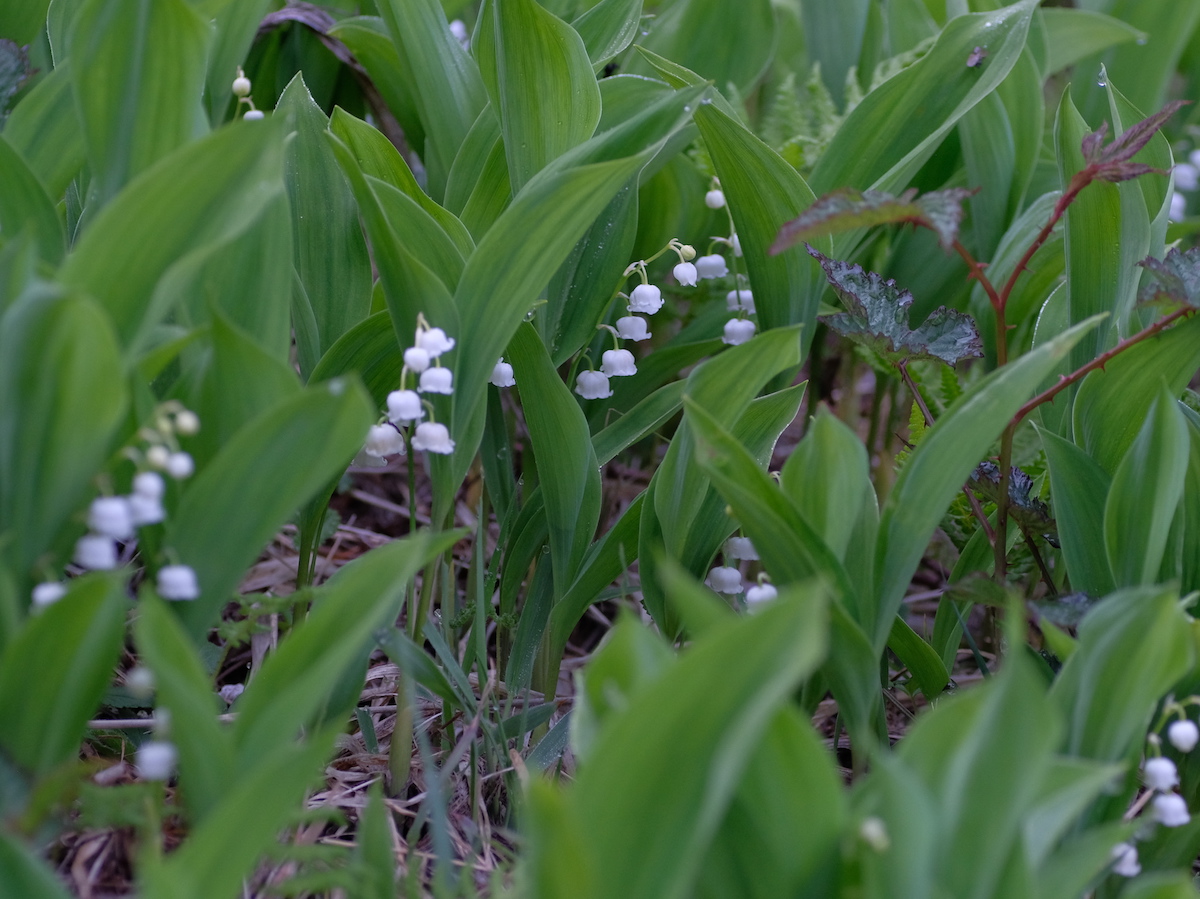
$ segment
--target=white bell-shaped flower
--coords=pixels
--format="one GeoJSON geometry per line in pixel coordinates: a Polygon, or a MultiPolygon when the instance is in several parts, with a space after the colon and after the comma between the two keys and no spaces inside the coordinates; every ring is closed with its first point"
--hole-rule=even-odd
{"type": "Polygon", "coordinates": [[[196,573],[190,566],[179,564],[163,566],[159,571],[156,578],[156,588],[159,595],[164,599],[176,601],[194,600],[200,596],[200,590],[196,573]]]}
{"type": "Polygon", "coordinates": [[[745,537],[734,536],[727,539],[723,547],[723,554],[727,559],[746,560],[759,560],[759,556],[751,540],[745,537]]]}
{"type": "Polygon", "coordinates": [[[1176,189],[1184,191],[1195,191],[1200,184],[1200,169],[1190,163],[1179,163],[1172,170],[1176,189]]]}
{"type": "Polygon", "coordinates": [[[165,482],[161,475],[152,471],[144,471],[139,473],[134,477],[132,485],[134,495],[152,500],[161,500],[165,493],[165,482]]]}
{"type": "Polygon", "coordinates": [[[177,480],[182,480],[190,477],[194,472],[195,468],[192,456],[188,452],[178,451],[170,454],[165,469],[168,475],[177,480]]]}
{"type": "Polygon", "coordinates": [[[453,393],[452,372],[447,368],[437,367],[428,369],[421,373],[419,383],[419,391],[427,393],[435,393],[448,395],[453,393]]]}
{"type": "Polygon", "coordinates": [[[695,263],[697,274],[700,279],[712,279],[724,277],[728,274],[728,266],[724,257],[718,253],[699,257],[695,263]]]}
{"type": "Polygon", "coordinates": [[[63,582],[50,581],[37,584],[33,589],[31,594],[32,604],[35,610],[41,610],[59,601],[67,592],[67,586],[63,582]]]}
{"type": "Polygon", "coordinates": [[[506,362],[501,358],[494,367],[490,379],[490,383],[498,388],[506,388],[515,386],[516,382],[512,365],[506,362]]]}
{"type": "Polygon", "coordinates": [[[705,200],[705,205],[712,210],[723,208],[726,204],[726,199],[723,191],[716,189],[706,191],[705,200]]]}
{"type": "Polygon", "coordinates": [[[1200,148],[1191,150],[1188,156],[1188,160],[1190,164],[1200,170],[1200,148]]]}
{"type": "Polygon", "coordinates": [[[723,343],[734,346],[748,342],[754,335],[756,327],[753,321],[746,319],[735,319],[728,320],[724,328],[723,343]]]}
{"type": "Polygon", "coordinates": [[[405,350],[403,356],[404,366],[411,371],[419,374],[425,371],[429,366],[431,362],[431,356],[426,350],[420,347],[412,347],[405,350]]]}
{"type": "Polygon", "coordinates": [[[90,570],[110,570],[117,567],[117,555],[115,542],[111,537],[95,534],[87,534],[76,542],[73,557],[74,562],[81,567],[90,570]]]}
{"type": "Polygon", "coordinates": [[[1137,848],[1128,842],[1117,843],[1112,849],[1109,856],[1115,861],[1112,871],[1119,876],[1130,878],[1139,875],[1142,869],[1140,865],[1137,848]]]}
{"type": "Polygon", "coordinates": [[[1169,220],[1178,222],[1184,220],[1187,216],[1187,203],[1186,199],[1182,193],[1176,191],[1172,193],[1169,208],[1169,220]]]}
{"type": "Polygon", "coordinates": [[[1174,793],[1162,793],[1154,797],[1151,804],[1153,818],[1167,827],[1176,827],[1188,824],[1191,819],[1185,801],[1182,796],[1174,793]]]}
{"type": "Polygon", "coordinates": [[[398,390],[390,392],[386,399],[389,421],[400,424],[406,424],[413,421],[420,421],[424,416],[424,409],[419,395],[414,390],[398,390]]]}
{"type": "Polygon", "coordinates": [[[1163,757],[1155,757],[1147,760],[1143,766],[1143,780],[1147,787],[1153,790],[1164,792],[1171,790],[1180,782],[1175,764],[1170,759],[1163,757]]]}
{"type": "Polygon", "coordinates": [[[764,602],[777,598],[777,590],[771,583],[760,583],[747,588],[745,595],[746,602],[751,605],[764,602]]]}
{"type": "Polygon", "coordinates": [[[243,74],[235,78],[231,86],[232,92],[236,97],[240,98],[248,96],[251,90],[251,81],[243,74]]]}
{"type": "Polygon", "coordinates": [[[88,527],[95,533],[121,541],[130,539],[134,533],[134,526],[128,500],[124,497],[105,496],[96,498],[91,504],[87,518],[88,527]]]}
{"type": "Polygon", "coordinates": [[[575,393],[586,399],[601,399],[611,397],[612,393],[608,375],[600,371],[583,371],[578,374],[575,393]]]}
{"type": "Polygon", "coordinates": [[[622,349],[614,349],[603,352],[601,370],[608,377],[629,376],[636,374],[637,370],[634,357],[630,351],[622,349]]]}
{"type": "Polygon", "coordinates": [[[450,437],[447,427],[437,422],[423,422],[418,425],[412,441],[414,449],[440,454],[452,454],[456,445],[450,437]]]}
{"type": "Polygon", "coordinates": [[[146,451],[145,457],[147,464],[156,469],[165,470],[170,456],[169,450],[164,446],[158,444],[149,447],[146,451]]]}
{"type": "Polygon", "coordinates": [[[617,334],[620,338],[637,342],[649,339],[652,335],[647,329],[647,321],[637,316],[625,316],[617,319],[616,326],[617,334]]]}
{"type": "Polygon", "coordinates": [[[653,285],[647,284],[639,284],[631,293],[628,311],[653,315],[663,307],[663,301],[660,289],[653,285]]]}
{"type": "Polygon", "coordinates": [[[223,685],[217,693],[227,705],[231,705],[245,690],[245,685],[240,683],[223,685]]]}
{"type": "Polygon", "coordinates": [[[185,436],[191,436],[197,434],[200,430],[201,423],[198,415],[193,411],[186,409],[182,409],[174,415],[174,427],[176,432],[185,436]]]}
{"type": "Polygon", "coordinates": [[[418,330],[415,341],[416,346],[429,354],[430,358],[436,358],[442,354],[451,350],[455,345],[455,339],[447,337],[442,328],[430,328],[425,330],[418,330]]]}
{"type": "Polygon", "coordinates": [[[690,262],[681,262],[673,267],[673,275],[680,285],[692,287],[696,285],[698,275],[696,266],[690,262]]]}
{"type": "Polygon", "coordinates": [[[244,112],[243,119],[247,121],[258,121],[264,119],[265,115],[263,111],[254,109],[244,112]]]}
{"type": "Polygon", "coordinates": [[[149,740],[142,743],[135,753],[135,765],[139,775],[143,780],[162,781],[169,779],[173,772],[177,761],[177,751],[175,745],[168,741],[158,740],[149,740]]]}
{"type": "Polygon", "coordinates": [[[1167,729],[1167,738],[1173,747],[1182,753],[1190,753],[1200,741],[1200,729],[1193,721],[1184,719],[1173,722],[1167,729]]]}
{"type": "Polygon", "coordinates": [[[389,425],[384,424],[373,426],[369,429],[365,445],[365,451],[368,455],[382,458],[386,456],[404,452],[404,443],[402,435],[393,427],[389,425]]]}
{"type": "Polygon", "coordinates": [[[737,568],[722,566],[717,566],[710,570],[706,583],[716,592],[726,594],[735,594],[743,592],[741,573],[737,568]]]}
{"type": "Polygon", "coordinates": [[[744,311],[750,314],[754,314],[756,310],[754,303],[752,291],[748,289],[730,290],[726,296],[728,310],[733,312],[744,311]]]}
{"type": "Polygon", "coordinates": [[[160,499],[147,496],[137,492],[127,497],[133,524],[138,527],[160,523],[165,520],[166,515],[165,510],[160,499]]]}

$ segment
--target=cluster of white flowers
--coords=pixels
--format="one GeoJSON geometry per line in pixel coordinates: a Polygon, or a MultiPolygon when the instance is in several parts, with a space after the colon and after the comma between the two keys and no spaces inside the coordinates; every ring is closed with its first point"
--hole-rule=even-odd
{"type": "MultiPolygon", "coordinates": [[[[141,429],[137,437],[146,444],[145,448],[127,447],[123,454],[136,464],[138,469],[132,480],[132,491],[127,495],[104,495],[93,500],[85,517],[89,532],[75,542],[73,563],[86,570],[110,570],[118,567],[118,544],[132,541],[140,527],[158,524],[165,520],[166,514],[162,501],[167,488],[160,470],[176,480],[186,479],[194,473],[194,462],[190,454],[180,449],[177,437],[194,435],[199,431],[200,421],[197,415],[173,400],[161,406],[156,414],[154,426],[141,429]]],[[[175,564],[162,567],[157,576],[158,593],[166,599],[189,600],[197,598],[200,592],[195,572],[188,566],[175,564]]],[[[60,600],[68,590],[62,581],[49,580],[34,586],[31,597],[33,608],[39,610],[60,600]]]]}
{"type": "MultiPolygon", "coordinates": [[[[751,540],[741,536],[733,536],[728,538],[722,548],[725,564],[711,569],[705,583],[716,592],[730,596],[743,593],[742,573],[737,566],[738,561],[759,561],[759,556],[751,540]]],[[[751,607],[775,598],[778,592],[770,582],[766,574],[762,572],[758,577],[757,582],[744,590],[746,605],[751,607]]]]}
{"type": "Polygon", "coordinates": [[[252,87],[250,80],[246,76],[240,65],[237,70],[237,75],[232,84],[231,88],[232,92],[237,99],[238,108],[244,105],[247,107],[242,116],[244,120],[251,121],[262,120],[265,114],[256,108],[253,100],[250,95],[252,87]]]}
{"type": "MultiPolygon", "coordinates": [[[[1149,790],[1150,819],[1166,827],[1182,827],[1190,822],[1190,814],[1185,799],[1174,790],[1181,784],[1175,762],[1165,756],[1153,755],[1145,760],[1142,767],[1142,781],[1149,790]]],[[[1174,749],[1183,754],[1190,753],[1200,742],[1200,729],[1195,722],[1185,717],[1187,705],[1200,705],[1200,697],[1191,697],[1182,703],[1177,703],[1168,697],[1165,714],[1179,714],[1179,718],[1166,727],[1166,739],[1174,749]]],[[[1121,842],[1111,849],[1112,872],[1125,877],[1135,877],[1142,871],[1136,846],[1130,842],[1121,842]]],[[[1149,740],[1154,752],[1158,753],[1161,741],[1157,734],[1151,733],[1149,740]]]]}
{"type": "Polygon", "coordinates": [[[1170,202],[1169,217],[1172,221],[1181,221],[1187,217],[1188,200],[1186,195],[1195,191],[1200,187],[1200,149],[1195,149],[1189,155],[1188,162],[1178,163],[1172,170],[1175,190],[1172,194],[1170,202]]]}
{"type": "MultiPolygon", "coordinates": [[[[441,356],[455,347],[455,340],[447,336],[442,328],[430,327],[423,315],[419,315],[413,345],[404,351],[400,388],[388,394],[386,401],[387,411],[380,421],[369,428],[364,448],[367,455],[380,458],[405,452],[404,435],[400,428],[415,424],[412,442],[413,449],[440,454],[453,454],[455,445],[446,426],[433,420],[432,406],[421,398],[421,394],[451,395],[453,391],[453,371],[441,365],[441,356]],[[406,387],[409,374],[418,376],[417,391],[406,387]],[[428,409],[431,420],[422,422],[428,409]]],[[[512,367],[507,366],[510,381],[512,367]]],[[[506,365],[501,361],[495,368],[506,365]]]]}

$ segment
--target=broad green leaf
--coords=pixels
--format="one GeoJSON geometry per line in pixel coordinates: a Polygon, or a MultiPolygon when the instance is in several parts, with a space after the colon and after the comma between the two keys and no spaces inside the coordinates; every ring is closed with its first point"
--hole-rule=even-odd
{"type": "Polygon", "coordinates": [[[124,345],[140,345],[169,310],[173,297],[155,294],[155,285],[170,266],[185,255],[236,235],[257,219],[263,208],[283,192],[281,135],[273,122],[248,122],[230,126],[182,148],[137,178],[93,219],[59,272],[63,284],[91,293],[107,310],[124,345]]]}
{"type": "Polygon", "coordinates": [[[912,575],[947,507],[966,479],[1011,418],[1052,369],[1097,322],[1091,319],[1070,329],[1058,337],[982,379],[951,406],[913,451],[882,509],[876,557],[877,607],[874,616],[874,641],[880,650],[890,632],[891,624],[912,575]]]}
{"type": "Polygon", "coordinates": [[[18,842],[17,838],[6,833],[0,833],[0,889],[13,896],[20,896],[24,899],[68,899],[71,895],[40,854],[18,842]]]}
{"type": "MultiPolygon", "coordinates": [[[[774,54],[776,39],[775,14],[768,0],[745,0],[736,4],[721,0],[681,0],[662,10],[654,21],[649,35],[641,40],[646,48],[712,81],[719,90],[727,92],[731,84],[738,93],[749,93],[767,68],[774,54]]],[[[630,71],[646,71],[643,64],[631,63],[630,71]]]]}
{"type": "Polygon", "coordinates": [[[372,278],[371,262],[361,228],[354,196],[326,138],[329,122],[310,94],[301,74],[297,73],[281,96],[276,110],[290,117],[295,131],[287,147],[285,157],[285,180],[292,217],[296,270],[305,289],[318,328],[319,351],[322,355],[337,339],[369,314],[372,278]]]}
{"type": "Polygon", "coordinates": [[[1038,63],[1035,59],[1035,41],[1032,34],[1029,43],[1004,81],[997,87],[996,94],[1004,105],[1013,141],[1014,163],[1008,208],[1010,220],[1026,207],[1026,196],[1040,161],[1045,127],[1043,77],[1038,63]]]}
{"type": "Polygon", "coordinates": [[[822,193],[842,187],[873,188],[892,191],[904,188],[961,117],[1006,78],[1023,50],[1036,0],[1025,0],[994,11],[959,16],[950,20],[929,53],[873,90],[850,114],[825,152],[809,180],[814,189],[822,193]],[[968,68],[966,63],[975,46],[988,46],[988,56],[979,67],[968,68]]]}
{"type": "MultiPolygon", "coordinates": [[[[1123,772],[1120,765],[1102,764],[1066,757],[1059,757],[1054,759],[1043,775],[1039,790],[1039,799],[1023,823],[1025,845],[1031,861],[1036,865],[1055,856],[1055,844],[1067,833],[1078,818],[1097,797],[1111,789],[1112,784],[1123,772]]],[[[1105,853],[1102,863],[1097,869],[1110,860],[1109,854],[1105,853]]]]}
{"type": "Polygon", "coordinates": [[[897,899],[925,899],[934,895],[935,855],[950,833],[944,827],[940,808],[936,807],[930,791],[907,763],[892,753],[879,753],[871,760],[872,771],[857,785],[854,795],[856,816],[875,817],[884,823],[886,841],[876,846],[865,846],[857,852],[867,895],[893,897],[897,899]]]}
{"type": "Polygon", "coordinates": [[[232,733],[241,770],[293,743],[302,726],[341,725],[340,715],[350,711],[343,708],[325,709],[342,675],[356,674],[360,687],[376,632],[396,621],[411,581],[424,565],[451,546],[461,534],[455,531],[434,535],[423,532],[380,548],[343,567],[329,582],[316,590],[313,610],[264,665],[238,702],[239,716],[232,733]]]}
{"type": "Polygon", "coordinates": [[[935,359],[953,367],[964,359],[983,356],[982,344],[972,319],[963,313],[940,306],[913,330],[907,324],[913,295],[875,273],[864,271],[861,266],[830,259],[811,247],[808,252],[821,264],[831,287],[849,311],[821,317],[821,321],[838,333],[871,349],[893,364],[898,364],[906,360],[935,359]]]}
{"type": "Polygon", "coordinates": [[[436,0],[384,0],[378,6],[401,58],[405,60],[413,81],[411,95],[427,136],[422,158],[429,173],[430,194],[436,201],[442,195],[452,163],[469,130],[487,101],[485,89],[476,64],[451,33],[441,3],[436,0]]]}
{"type": "Polygon", "coordinates": [[[232,98],[232,83],[237,74],[238,66],[244,62],[256,38],[260,23],[271,7],[270,0],[228,0],[214,0],[224,9],[212,10],[213,2],[207,5],[211,8],[199,10],[213,19],[215,34],[213,44],[209,52],[205,88],[206,107],[210,123],[215,127],[224,121],[232,98]]]}
{"type": "MultiPolygon", "coordinates": [[[[770,249],[783,222],[795,217],[817,199],[799,174],[783,159],[716,104],[702,104],[694,113],[728,202],[744,257],[763,331],[789,324],[803,323],[806,342],[811,339],[819,297],[825,288],[819,267],[798,248],[770,256],[770,249]]],[[[826,240],[817,243],[827,251],[831,244],[826,240]]]]}
{"type": "Polygon", "coordinates": [[[1170,588],[1140,587],[1114,592],[1086,615],[1079,629],[1079,647],[1066,662],[1050,692],[1067,716],[1068,728],[1064,750],[1071,755],[1109,762],[1134,761],[1140,756],[1147,728],[1162,696],[1190,669],[1194,654],[1189,617],[1180,609],[1178,593],[1170,588]]]}
{"type": "Polygon", "coordinates": [[[683,394],[687,384],[682,381],[675,381],[660,387],[593,437],[599,464],[605,464],[610,461],[619,453],[663,424],[681,408],[683,394]]]}
{"type": "Polygon", "coordinates": [[[1185,536],[1182,557],[1181,592],[1187,593],[1200,588],[1200,504],[1197,500],[1200,495],[1200,425],[1193,416],[1189,421],[1189,434],[1190,448],[1188,468],[1182,500],[1183,522],[1185,536]]]}
{"type": "Polygon", "coordinates": [[[393,848],[393,828],[391,824],[391,812],[383,798],[382,784],[377,782],[368,790],[366,807],[360,813],[356,837],[355,854],[363,872],[358,885],[361,889],[361,899],[393,899],[397,895],[396,874],[397,863],[393,848]]]}
{"type": "Polygon", "coordinates": [[[950,674],[941,657],[929,643],[922,639],[902,617],[897,616],[893,622],[887,645],[911,672],[922,692],[929,699],[936,699],[950,682],[950,674]]]}
{"type": "Polygon", "coordinates": [[[632,899],[688,896],[707,846],[719,828],[756,745],[788,694],[819,662],[824,651],[821,593],[810,586],[786,591],[767,609],[700,638],[669,670],[632,695],[626,709],[604,726],[586,767],[582,768],[569,796],[578,820],[588,822],[590,855],[603,863],[604,876],[595,884],[595,896],[632,899]]]}
{"type": "Polygon", "coordinates": [[[179,610],[186,626],[195,638],[207,630],[233,593],[241,576],[279,526],[316,491],[337,475],[358,451],[377,412],[358,383],[338,380],[307,389],[271,408],[238,431],[206,467],[189,482],[177,510],[168,527],[170,543],[182,562],[196,569],[203,596],[179,610]],[[245,514],[246,497],[257,497],[254,515],[245,514]]]}
{"type": "MultiPolygon", "coordinates": [[[[1003,86],[984,98],[959,121],[957,131],[962,146],[967,182],[978,191],[968,200],[971,210],[971,233],[968,244],[976,258],[991,258],[1009,221],[1008,213],[1015,189],[1014,178],[1026,173],[1018,170],[1015,128],[1025,132],[1030,126],[1020,119],[1014,128],[1001,93],[1003,86]]],[[[1005,84],[1023,72],[1024,54],[1005,84]]],[[[948,251],[952,247],[942,234],[942,247],[948,251]]]]}
{"type": "Polygon", "coordinates": [[[210,34],[207,22],[182,0],[88,0],[75,16],[69,39],[73,86],[93,181],[89,205],[98,208],[112,200],[125,184],[197,135],[210,34]]]}
{"type": "Polygon", "coordinates": [[[1063,554],[1072,589],[1085,592],[1094,597],[1106,596],[1115,588],[1104,542],[1104,514],[1111,478],[1092,458],[1073,444],[1047,430],[1039,430],[1047,460],[1051,483],[1051,495],[1063,554]]]}
{"type": "Polygon", "coordinates": [[[49,0],[9,0],[0,11],[0,35],[18,44],[26,45],[34,42],[45,23],[49,0]]]}
{"type": "Polygon", "coordinates": [[[1115,45],[1133,41],[1144,43],[1148,36],[1137,28],[1121,19],[1091,10],[1047,7],[1040,10],[1043,25],[1047,35],[1047,45],[1050,55],[1046,68],[1047,75],[1056,73],[1091,55],[1102,52],[1115,45]]]}
{"type": "Polygon", "coordinates": [[[1152,584],[1157,581],[1169,532],[1183,488],[1189,458],[1189,439],[1186,423],[1175,399],[1163,385],[1151,406],[1143,425],[1114,474],[1104,513],[1104,536],[1109,561],[1116,587],[1130,587],[1152,584]]]}
{"type": "Polygon", "coordinates": [[[0,240],[13,240],[25,229],[34,237],[39,257],[48,264],[55,265],[61,260],[64,250],[64,237],[63,226],[53,204],[36,175],[10,143],[0,133],[0,168],[6,173],[0,187],[0,240]]]}
{"type": "Polygon", "coordinates": [[[1089,374],[1080,385],[1073,408],[1074,440],[1106,471],[1113,473],[1141,428],[1150,407],[1164,381],[1171,396],[1179,396],[1200,366],[1200,318],[1193,317],[1119,354],[1102,369],[1089,374]]]}
{"type": "Polygon", "coordinates": [[[556,370],[532,325],[520,325],[509,344],[508,350],[522,396],[524,414],[537,463],[538,476],[543,492],[554,572],[555,593],[561,597],[574,580],[586,549],[591,543],[599,519],[601,499],[600,469],[583,412],[556,370]]]}
{"type": "Polygon", "coordinates": [[[526,860],[531,895],[540,899],[570,895],[578,899],[596,899],[601,871],[606,870],[606,863],[591,852],[589,825],[571,807],[567,796],[554,781],[541,777],[532,779],[526,792],[529,842],[526,860]]]}
{"type": "Polygon", "coordinates": [[[506,193],[505,204],[511,196],[511,187],[508,183],[508,173],[498,117],[489,103],[481,111],[463,141],[455,157],[448,177],[444,203],[447,209],[461,216],[476,190],[486,188],[487,184],[482,180],[485,169],[494,166],[498,172],[502,172],[502,184],[491,185],[499,193],[502,187],[506,193]]]}
{"type": "Polygon", "coordinates": [[[201,822],[226,795],[230,779],[237,775],[231,743],[217,719],[219,704],[211,675],[207,672],[194,644],[164,602],[146,589],[141,597],[134,632],[140,660],[154,673],[156,706],[164,708],[170,713],[170,734],[179,754],[180,788],[192,822],[201,822]]]}
{"type": "Polygon", "coordinates": [[[70,516],[85,504],[92,480],[112,450],[110,443],[127,410],[128,401],[119,350],[108,318],[91,300],[29,294],[8,309],[0,323],[0,520],[7,541],[2,549],[18,579],[34,576],[31,568],[44,553],[65,551],[63,530],[70,516]]]}
{"type": "Polygon", "coordinates": [[[513,193],[518,193],[533,175],[566,151],[591,137],[600,118],[601,100],[592,65],[582,39],[574,29],[533,0],[491,0],[483,6],[483,20],[476,35],[474,51],[494,109],[498,112],[513,193]]]}
{"type": "Polygon", "coordinates": [[[819,65],[822,78],[834,102],[840,107],[845,106],[843,94],[848,77],[858,77],[849,73],[857,68],[864,51],[863,41],[867,26],[870,4],[867,0],[854,0],[834,5],[817,0],[801,0],[800,5],[805,38],[814,63],[819,65]]]}
{"type": "Polygon", "coordinates": [[[9,757],[33,775],[45,775],[54,768],[77,758],[87,723],[99,705],[123,645],[124,625],[128,604],[124,594],[124,577],[95,574],[72,582],[66,595],[27,623],[6,648],[0,663],[0,717],[5,723],[0,742],[9,757]]]}
{"type": "Polygon", "coordinates": [[[70,182],[82,167],[85,156],[82,131],[74,103],[69,62],[63,61],[37,83],[12,111],[4,127],[4,138],[22,155],[39,179],[53,201],[61,198],[70,182]]]}
{"type": "Polygon", "coordinates": [[[324,355],[313,370],[310,379],[312,383],[327,381],[342,375],[354,373],[361,379],[375,406],[382,407],[388,393],[398,388],[403,364],[390,316],[387,312],[379,312],[365,319],[341,337],[324,355]]]}
{"type": "Polygon", "coordinates": [[[572,26],[582,39],[590,60],[595,68],[599,68],[625,50],[637,34],[643,10],[642,0],[602,0],[573,21],[572,26]]]}

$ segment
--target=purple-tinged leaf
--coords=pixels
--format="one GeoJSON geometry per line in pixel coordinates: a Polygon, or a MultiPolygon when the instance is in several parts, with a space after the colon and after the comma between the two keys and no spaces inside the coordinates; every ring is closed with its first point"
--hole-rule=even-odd
{"type": "Polygon", "coordinates": [[[1100,128],[1084,137],[1081,143],[1081,151],[1094,179],[1115,183],[1132,179],[1148,173],[1169,174],[1162,170],[1130,161],[1151,139],[1171,115],[1188,102],[1173,100],[1156,113],[1132,125],[1106,146],[1102,146],[1108,127],[1104,122],[1100,128]]]}
{"type": "Polygon", "coordinates": [[[876,273],[864,271],[860,265],[829,259],[809,245],[808,251],[821,265],[831,286],[846,306],[848,312],[819,317],[821,321],[838,333],[871,348],[894,364],[906,359],[935,359],[952,366],[963,359],[982,356],[982,343],[973,320],[964,313],[939,307],[917,329],[909,329],[908,318],[913,299],[911,294],[876,273]]]}
{"type": "Polygon", "coordinates": [[[1173,247],[1162,261],[1149,257],[1138,263],[1150,273],[1151,279],[1139,290],[1139,301],[1144,304],[1155,303],[1180,304],[1200,308],[1200,248],[1194,247],[1181,251],[1173,247]]]}
{"type": "Polygon", "coordinates": [[[961,187],[927,193],[918,199],[916,189],[909,189],[898,196],[887,192],[870,190],[862,191],[846,188],[821,196],[800,216],[784,224],[770,250],[772,255],[779,253],[800,241],[859,228],[885,224],[909,223],[929,228],[938,234],[941,245],[948,250],[955,242],[963,214],[961,203],[975,192],[961,187]]]}
{"type": "Polygon", "coordinates": [[[1125,162],[1098,166],[1093,176],[1098,180],[1115,183],[1130,180],[1145,174],[1155,173],[1165,175],[1170,174],[1166,171],[1139,163],[1125,162]]]}
{"type": "MultiPolygon", "coordinates": [[[[1033,482],[1029,475],[1015,465],[1010,470],[1008,490],[1009,498],[1009,513],[1026,532],[1033,534],[1056,534],[1056,524],[1052,518],[1048,505],[1032,495],[1033,482]]],[[[976,467],[968,480],[968,486],[984,499],[995,502],[999,499],[1000,469],[994,462],[986,461],[976,467]]]]}

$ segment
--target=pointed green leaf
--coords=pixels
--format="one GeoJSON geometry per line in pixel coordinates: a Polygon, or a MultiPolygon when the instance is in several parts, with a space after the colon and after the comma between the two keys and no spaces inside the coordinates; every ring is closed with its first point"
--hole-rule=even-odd
{"type": "Polygon", "coordinates": [[[1039,429],[1047,459],[1055,517],[1059,526],[1059,537],[1072,589],[1098,597],[1106,595],[1115,588],[1104,545],[1104,508],[1112,479],[1090,456],[1070,442],[1046,430],[1039,429]]]}
{"type": "Polygon", "coordinates": [[[602,0],[571,23],[582,39],[593,66],[599,68],[626,49],[637,34],[643,10],[643,0],[602,0]]]}
{"type": "Polygon", "coordinates": [[[14,108],[4,127],[4,137],[23,157],[41,182],[50,198],[56,201],[63,196],[68,185],[82,167],[85,157],[82,131],[74,102],[69,61],[64,60],[36,84],[14,108]]]}
{"type": "Polygon", "coordinates": [[[35,174],[9,142],[0,133],[0,168],[6,173],[0,187],[0,240],[13,240],[25,229],[34,237],[39,257],[48,264],[55,265],[61,260],[64,250],[64,231],[55,207],[35,174]]]}

